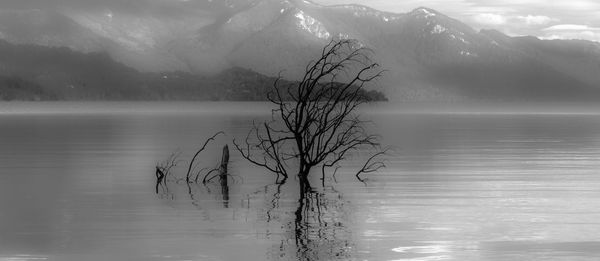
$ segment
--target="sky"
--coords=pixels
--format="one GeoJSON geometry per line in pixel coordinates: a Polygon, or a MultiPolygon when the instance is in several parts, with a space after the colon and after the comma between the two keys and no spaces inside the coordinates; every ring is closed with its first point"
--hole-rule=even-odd
{"type": "MultiPolygon", "coordinates": [[[[324,5],[347,4],[351,3],[369,6],[375,9],[399,13],[405,13],[421,6],[432,8],[451,17],[455,18],[477,29],[496,29],[511,36],[531,35],[546,39],[582,39],[600,41],[600,0],[311,0],[324,5]]],[[[0,0],[0,9],[8,8],[31,9],[47,9],[62,6],[73,8],[108,8],[123,11],[148,11],[173,15],[183,12],[188,12],[210,6],[218,8],[238,2],[246,2],[255,0],[0,0]]]]}
{"type": "Polygon", "coordinates": [[[313,0],[322,5],[347,4],[351,3],[365,5],[380,10],[402,13],[408,12],[419,6],[429,7],[456,19],[460,20],[477,29],[496,29],[509,35],[515,36],[524,35],[531,35],[546,39],[582,39],[600,41],[600,0],[313,0]]]}

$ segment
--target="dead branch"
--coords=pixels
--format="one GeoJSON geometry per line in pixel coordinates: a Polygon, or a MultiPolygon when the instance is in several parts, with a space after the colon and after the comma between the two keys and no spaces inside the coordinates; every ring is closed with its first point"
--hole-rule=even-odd
{"type": "Polygon", "coordinates": [[[369,173],[377,171],[382,168],[386,167],[385,162],[380,160],[376,161],[373,160],[377,158],[378,157],[383,156],[388,154],[389,149],[385,149],[384,151],[381,151],[374,154],[369,158],[368,159],[361,168],[355,175],[357,179],[361,181],[365,180],[361,178],[360,175],[364,173],[369,173]]]}
{"type": "Polygon", "coordinates": [[[217,135],[224,134],[224,132],[222,131],[220,131],[218,132],[208,139],[207,139],[203,145],[195,154],[189,164],[188,170],[186,174],[186,182],[190,183],[190,175],[194,162],[197,157],[206,147],[209,142],[214,140],[217,135]]]}

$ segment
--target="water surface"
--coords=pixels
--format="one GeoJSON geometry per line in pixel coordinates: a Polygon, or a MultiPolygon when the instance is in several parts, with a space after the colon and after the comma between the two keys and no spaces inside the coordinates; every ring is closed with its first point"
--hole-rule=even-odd
{"type": "MultiPolygon", "coordinates": [[[[228,135],[220,136],[201,156],[202,164],[211,168],[219,162],[221,147],[233,138],[242,139],[254,120],[268,119],[268,105],[250,103],[0,103],[0,260],[398,260],[598,260],[600,256],[600,124],[600,111],[578,108],[572,111],[524,110],[448,110],[397,108],[378,105],[364,111],[364,118],[373,121],[372,130],[382,135],[382,142],[395,148],[385,170],[369,176],[365,184],[358,181],[352,176],[366,155],[357,155],[333,178],[328,175],[322,188],[318,173],[312,175],[315,191],[302,200],[302,222],[296,222],[300,201],[297,181],[292,178],[283,185],[277,185],[272,174],[248,164],[232,151],[230,169],[235,178],[229,182],[227,196],[217,181],[206,186],[172,182],[156,194],[154,165],[176,151],[182,151],[181,160],[188,160],[205,139],[221,129],[228,135]]],[[[185,164],[181,163],[176,174],[183,175],[185,164]]]]}

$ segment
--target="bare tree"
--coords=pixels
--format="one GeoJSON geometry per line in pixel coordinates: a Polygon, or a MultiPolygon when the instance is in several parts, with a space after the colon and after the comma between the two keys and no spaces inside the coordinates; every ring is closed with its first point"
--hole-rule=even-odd
{"type": "Polygon", "coordinates": [[[312,168],[321,165],[324,181],[325,167],[336,167],[353,152],[367,148],[377,151],[355,175],[360,179],[360,174],[374,171],[384,166],[381,161],[377,161],[377,157],[382,155],[377,135],[367,134],[364,123],[355,113],[358,107],[369,100],[363,86],[379,77],[382,73],[377,63],[372,62],[369,57],[372,52],[354,40],[333,40],[324,47],[319,58],[307,65],[303,79],[297,84],[286,83],[279,75],[268,98],[276,107],[272,112],[272,120],[253,127],[246,138],[245,145],[238,144],[234,139],[234,145],[244,158],[256,165],[263,167],[277,174],[278,181],[282,178],[282,182],[286,180],[291,170],[297,168],[297,174],[305,189],[310,188],[307,178],[312,168]]]}

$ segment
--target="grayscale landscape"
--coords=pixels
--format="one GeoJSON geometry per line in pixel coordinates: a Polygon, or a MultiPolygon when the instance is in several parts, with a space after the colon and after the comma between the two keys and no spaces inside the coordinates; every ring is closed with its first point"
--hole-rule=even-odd
{"type": "Polygon", "coordinates": [[[51,260],[414,260],[600,260],[600,18],[600,4],[590,0],[540,2],[531,0],[501,3],[485,0],[412,1],[322,0],[105,0],[5,0],[0,3],[0,261],[51,260]]]}

